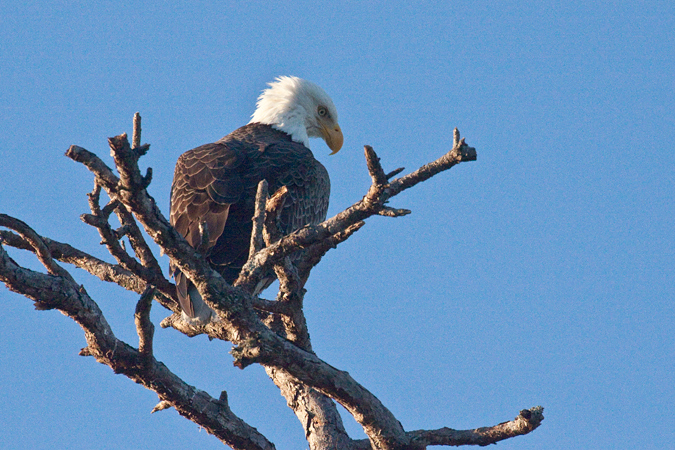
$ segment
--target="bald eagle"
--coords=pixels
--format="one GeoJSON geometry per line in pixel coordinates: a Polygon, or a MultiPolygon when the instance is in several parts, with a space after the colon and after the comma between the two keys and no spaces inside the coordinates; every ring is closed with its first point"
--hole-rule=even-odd
{"type": "MultiPolygon", "coordinates": [[[[279,77],[259,96],[256,109],[249,123],[215,142],[197,147],[182,154],[176,164],[170,198],[170,221],[177,231],[195,248],[201,245],[200,223],[205,223],[209,239],[204,254],[211,265],[230,283],[234,282],[248,257],[257,186],[261,180],[268,180],[270,194],[285,185],[290,190],[278,223],[281,233],[288,234],[308,224],[315,225],[326,219],[330,190],[330,181],[326,168],[314,158],[309,148],[309,137],[323,138],[333,154],[340,150],[343,140],[336,109],[330,97],[317,84],[295,77],[279,77]]],[[[177,293],[185,320],[203,323],[210,321],[212,312],[200,297],[196,289],[181,271],[172,265],[171,271],[176,281],[177,293]]],[[[271,273],[267,280],[257,291],[267,286],[273,279],[271,273]]]]}

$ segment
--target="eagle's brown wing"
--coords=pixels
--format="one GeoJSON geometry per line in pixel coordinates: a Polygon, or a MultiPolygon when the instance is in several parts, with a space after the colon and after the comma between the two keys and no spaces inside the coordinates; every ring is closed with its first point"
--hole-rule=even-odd
{"type": "MultiPolygon", "coordinates": [[[[171,193],[170,222],[180,234],[184,236],[191,246],[198,248],[201,242],[200,223],[206,223],[209,240],[207,249],[213,247],[223,232],[230,210],[230,206],[239,201],[243,191],[242,180],[238,170],[246,157],[235,141],[228,143],[214,143],[200,146],[181,155],[176,165],[171,193]]],[[[172,272],[176,279],[177,291],[181,306],[188,315],[194,316],[193,306],[188,294],[189,283],[184,274],[172,267],[172,272]]]]}

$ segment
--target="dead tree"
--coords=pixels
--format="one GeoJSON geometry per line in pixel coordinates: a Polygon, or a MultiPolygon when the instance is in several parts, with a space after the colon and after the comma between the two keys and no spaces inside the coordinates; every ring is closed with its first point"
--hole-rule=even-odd
{"type": "Polygon", "coordinates": [[[140,116],[135,116],[132,146],[124,134],[108,139],[117,174],[92,152],[72,145],[65,155],[87,167],[94,175],[94,190],[88,195],[91,212],[80,216],[84,222],[96,228],[116,264],[108,263],[72,246],[38,235],[27,223],[0,213],[0,264],[0,279],[9,289],[32,299],[37,310],[57,309],[78,323],[84,332],[87,344],[79,354],[90,357],[158,394],[159,402],[152,412],[171,407],[236,450],[274,449],[274,444],[230,410],[225,390],[217,399],[181,380],[152,354],[154,327],[148,316],[154,300],[173,313],[160,324],[190,336],[205,334],[212,339],[232,342],[234,365],[242,369],[252,364],[262,365],[302,424],[311,449],[391,450],[398,449],[423,449],[431,445],[486,445],[530,432],[541,424],[544,409],[538,406],[520,411],[515,419],[493,426],[469,430],[442,429],[406,431],[392,413],[371,393],[348,374],[322,361],[312,348],[303,311],[304,285],[311,271],[327,251],[349,238],[373,215],[399,217],[411,211],[389,207],[386,202],[398,194],[461,162],[476,160],[476,150],[468,146],[455,129],[453,148],[440,158],[407,175],[394,179],[403,169],[385,173],[373,148],[365,146],[365,158],[373,182],[363,199],[319,225],[306,227],[283,237],[275,227],[275,217],[283,203],[285,193],[283,189],[268,197],[266,182],[259,185],[250,256],[234,285],[230,285],[172,228],[146,190],[153,176],[150,167],[143,176],[137,163],[150,147],[140,144],[140,116]],[[98,305],[59,263],[67,263],[140,295],[136,308],[135,323],[139,340],[136,347],[117,339],[98,305]],[[206,325],[191,325],[182,320],[173,284],[165,276],[140,227],[183,273],[192,281],[207,304],[217,313],[217,319],[206,325]],[[264,273],[273,268],[280,282],[277,300],[267,300],[250,295],[264,273]],[[48,274],[21,267],[6,253],[5,245],[33,252],[48,274]],[[334,401],[340,403],[362,426],[369,439],[355,440],[347,436],[334,401]],[[114,229],[109,220],[114,213],[122,226],[114,229]],[[128,252],[121,239],[126,236],[134,253],[128,252]],[[301,259],[288,257],[302,249],[301,259]],[[102,206],[101,191],[110,199],[102,206]]]}

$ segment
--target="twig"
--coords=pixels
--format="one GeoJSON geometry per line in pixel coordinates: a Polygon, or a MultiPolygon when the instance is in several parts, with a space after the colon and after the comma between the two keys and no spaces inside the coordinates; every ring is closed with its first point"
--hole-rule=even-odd
{"type": "MultiPolygon", "coordinates": [[[[283,207],[288,191],[287,186],[278,189],[263,205],[262,198],[256,197],[256,216],[254,216],[254,226],[251,238],[251,249],[253,251],[254,241],[256,241],[255,246],[261,245],[256,252],[250,251],[248,260],[242,269],[238,278],[232,285],[243,289],[248,292],[253,292],[260,280],[259,278],[242,278],[242,274],[255,270],[257,262],[257,254],[261,251],[263,242],[271,243],[276,241],[281,238],[281,234],[277,228],[276,224],[280,213],[283,207]],[[264,208],[264,214],[258,211],[264,208]],[[258,244],[258,239],[262,241],[258,244]]],[[[261,194],[261,188],[263,181],[258,185],[258,194],[261,194]]],[[[264,181],[264,190],[267,191],[267,183],[264,181]]]]}
{"type": "Polygon", "coordinates": [[[495,444],[500,441],[529,433],[541,425],[541,423],[544,419],[543,413],[544,407],[537,406],[532,408],[520,411],[519,415],[511,421],[501,423],[491,427],[483,427],[471,430],[455,430],[448,428],[443,428],[436,430],[427,430],[412,431],[408,433],[414,442],[418,443],[422,443],[426,446],[437,445],[450,446],[471,445],[486,446],[490,444],[495,444]]]}
{"type": "Polygon", "coordinates": [[[263,237],[267,247],[281,239],[282,235],[277,226],[278,219],[284,206],[288,193],[288,187],[283,186],[275,192],[266,203],[266,212],[263,233],[263,237]]]}
{"type": "Polygon", "coordinates": [[[138,111],[134,115],[133,120],[132,149],[136,149],[140,146],[141,138],[141,117],[138,111]]]}
{"type": "MultiPolygon", "coordinates": [[[[88,194],[89,203],[92,214],[85,214],[81,215],[81,220],[97,229],[102,239],[102,244],[106,245],[109,252],[118,262],[122,267],[133,273],[140,274],[147,274],[147,269],[135,259],[127,253],[120,243],[120,236],[111,226],[108,221],[109,217],[113,210],[110,206],[115,204],[115,209],[121,209],[125,207],[118,200],[114,200],[104,208],[102,210],[99,204],[101,187],[96,181],[94,190],[88,194]]],[[[123,226],[127,235],[129,235],[132,227],[128,224],[123,226]]]]}
{"type": "Polygon", "coordinates": [[[172,407],[171,403],[167,401],[163,400],[162,400],[151,410],[151,414],[159,411],[167,409],[172,407]]]}
{"type": "Polygon", "coordinates": [[[155,291],[154,287],[149,286],[141,296],[137,303],[134,316],[137,333],[139,337],[139,352],[144,361],[148,361],[153,355],[153,344],[154,326],[150,319],[150,312],[155,291]]]}
{"type": "Polygon", "coordinates": [[[253,223],[253,230],[251,236],[249,255],[252,256],[262,249],[263,245],[263,232],[265,220],[265,207],[268,195],[268,185],[267,180],[263,180],[258,184],[255,202],[255,212],[252,219],[253,223]]]}
{"type": "Polygon", "coordinates": [[[106,188],[107,192],[115,192],[118,184],[119,180],[108,166],[93,153],[79,146],[72,145],[66,152],[66,156],[77,162],[84,164],[90,171],[96,175],[96,183],[106,188]]]}
{"type": "Polygon", "coordinates": [[[389,180],[406,169],[402,168],[404,167],[400,167],[386,174],[386,179],[389,180]]]}
{"type": "MultiPolygon", "coordinates": [[[[104,243],[111,246],[109,250],[125,268],[136,274],[145,281],[154,286],[167,297],[175,300],[175,288],[164,276],[160,266],[146,242],[132,215],[125,206],[119,205],[115,208],[118,218],[140,263],[130,257],[122,247],[109,224],[97,223],[104,228],[99,228],[104,243]]],[[[111,169],[94,154],[78,146],[71,146],[66,153],[68,157],[83,164],[95,174],[95,187],[90,197],[90,203],[94,216],[99,211],[98,200],[100,196],[100,188],[103,187],[108,195],[112,200],[108,206],[115,205],[119,202],[121,180],[115,176],[111,169]]],[[[129,147],[130,158],[136,163],[139,157],[150,147],[146,144],[133,150],[129,147]]],[[[142,177],[139,172],[138,179],[141,186],[148,181],[149,177],[142,177]]],[[[178,307],[176,303],[171,309],[178,307]]],[[[168,305],[163,301],[164,306],[168,305]]],[[[147,183],[143,188],[147,187],[147,183]]]]}
{"type": "Polygon", "coordinates": [[[377,185],[385,185],[388,181],[388,176],[384,172],[380,163],[380,158],[376,154],[371,146],[367,145],[364,148],[367,166],[369,172],[372,180],[372,184],[377,185]]]}

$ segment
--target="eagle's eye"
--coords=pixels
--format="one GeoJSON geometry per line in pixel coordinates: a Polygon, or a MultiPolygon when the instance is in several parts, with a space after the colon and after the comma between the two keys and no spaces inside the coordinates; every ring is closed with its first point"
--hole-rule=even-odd
{"type": "Polygon", "coordinates": [[[319,106],[317,111],[319,116],[322,117],[324,117],[328,115],[328,112],[326,108],[322,106],[319,106]]]}

